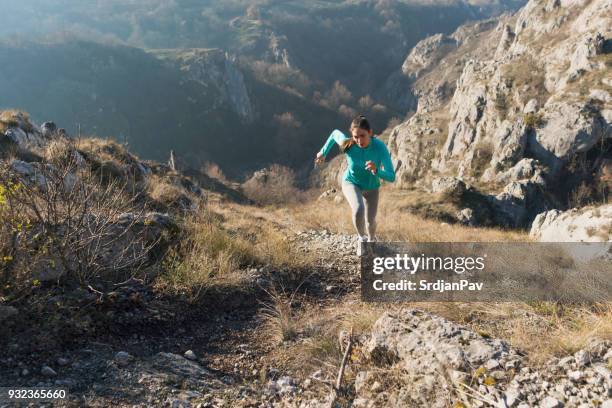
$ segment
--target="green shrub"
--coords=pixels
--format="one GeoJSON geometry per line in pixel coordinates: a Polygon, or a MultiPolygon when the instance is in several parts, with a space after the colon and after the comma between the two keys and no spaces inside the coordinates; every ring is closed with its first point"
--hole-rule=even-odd
{"type": "Polygon", "coordinates": [[[543,117],[542,114],[538,113],[530,112],[531,113],[526,113],[523,118],[523,121],[526,127],[533,129],[541,127],[544,123],[543,117]]]}

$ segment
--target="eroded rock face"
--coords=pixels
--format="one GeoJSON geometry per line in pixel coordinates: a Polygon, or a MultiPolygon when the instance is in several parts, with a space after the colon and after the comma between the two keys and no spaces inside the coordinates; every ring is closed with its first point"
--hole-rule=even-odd
{"type": "Polygon", "coordinates": [[[458,44],[457,40],[442,34],[436,34],[418,42],[407,57],[402,66],[402,72],[415,78],[424,70],[428,69],[442,57],[450,51],[457,48],[458,44]]]}
{"type": "Polygon", "coordinates": [[[494,196],[492,195],[488,196],[490,203],[495,209],[494,218],[496,224],[509,227],[520,227],[529,224],[530,220],[537,214],[548,209],[550,204],[545,193],[542,185],[536,181],[532,180],[523,180],[519,181],[512,181],[505,186],[502,192],[494,196]]]}
{"type": "MultiPolygon", "coordinates": [[[[17,112],[11,115],[10,123],[3,135],[0,135],[0,150],[3,146],[12,146],[24,149],[33,148],[39,148],[44,147],[57,133],[54,131],[49,133],[49,128],[44,126],[40,129],[34,124],[30,120],[23,112],[17,112]]],[[[44,124],[48,126],[48,122],[44,124]]]]}
{"type": "Polygon", "coordinates": [[[155,51],[154,53],[169,65],[178,67],[189,79],[205,85],[211,94],[214,103],[207,107],[209,112],[226,104],[237,113],[245,123],[251,123],[255,118],[255,113],[245,83],[243,74],[237,66],[235,57],[219,49],[188,49],[180,52],[170,51],[155,51]],[[210,84],[215,85],[210,88],[210,84]]]}
{"type": "Polygon", "coordinates": [[[609,342],[594,338],[587,342],[584,348],[562,359],[554,358],[536,369],[527,366],[523,356],[505,342],[484,337],[467,328],[421,310],[405,308],[397,311],[384,313],[373,326],[370,338],[362,345],[369,363],[356,376],[354,384],[356,395],[352,406],[365,408],[384,406],[401,407],[408,406],[447,407],[458,401],[469,402],[469,406],[484,406],[482,400],[487,400],[486,406],[507,407],[552,406],[587,406],[594,399],[605,401],[609,399],[610,382],[612,378],[607,364],[612,355],[609,342]],[[462,382],[478,391],[478,397],[466,395],[467,399],[457,397],[454,391],[462,388],[462,382]]]}
{"type": "Polygon", "coordinates": [[[528,151],[542,163],[548,166],[554,176],[576,153],[585,153],[596,147],[597,143],[601,143],[612,136],[610,125],[601,115],[597,107],[589,103],[577,103],[551,102],[544,105],[543,120],[545,124],[529,136],[528,151]]]}
{"type": "Polygon", "coordinates": [[[446,196],[454,196],[459,197],[466,191],[466,187],[465,183],[461,180],[457,178],[449,177],[442,177],[438,178],[435,178],[432,183],[432,193],[440,193],[446,196]]]}
{"type": "Polygon", "coordinates": [[[535,219],[531,227],[530,233],[530,237],[539,241],[546,242],[573,242],[577,241],[592,242],[601,242],[612,241],[612,205],[604,205],[596,208],[574,209],[564,212],[557,210],[553,210],[541,213],[535,219]]]}
{"type": "MultiPolygon", "coordinates": [[[[569,176],[589,183],[595,182],[571,164],[577,160],[584,160],[597,171],[600,164],[612,158],[610,151],[612,108],[612,87],[606,62],[612,49],[612,6],[608,0],[582,2],[531,0],[514,15],[505,15],[479,29],[466,25],[450,36],[439,34],[422,41],[413,49],[403,66],[404,73],[414,79],[413,93],[420,98],[416,114],[392,131],[389,141],[392,153],[405,164],[399,175],[400,187],[418,184],[419,180],[433,175],[458,177],[479,185],[506,209],[514,208],[514,197],[520,196],[522,201],[558,194],[545,203],[544,210],[564,201],[567,194],[560,182],[569,176]],[[501,187],[513,182],[522,182],[528,180],[550,195],[514,194],[523,187],[514,184],[513,192],[501,191],[501,187]],[[444,139],[430,142],[427,137],[429,129],[422,124],[436,118],[435,128],[445,129],[444,139]],[[461,36],[460,31],[471,32],[469,36],[461,36]]],[[[528,211],[507,211],[513,225],[528,226],[537,214],[533,203],[524,202],[518,205],[528,211]]]]}
{"type": "Polygon", "coordinates": [[[415,309],[404,309],[395,313],[386,313],[378,319],[372,330],[371,337],[365,346],[366,353],[375,366],[382,370],[400,370],[407,375],[396,387],[390,387],[380,392],[372,392],[370,383],[374,381],[375,374],[371,372],[362,372],[355,384],[358,395],[366,401],[377,402],[386,399],[394,402],[393,406],[416,406],[447,407],[446,399],[454,385],[447,378],[462,379],[473,368],[494,360],[503,367],[508,362],[518,361],[518,355],[502,341],[487,339],[461,326],[434,315],[415,309]]]}

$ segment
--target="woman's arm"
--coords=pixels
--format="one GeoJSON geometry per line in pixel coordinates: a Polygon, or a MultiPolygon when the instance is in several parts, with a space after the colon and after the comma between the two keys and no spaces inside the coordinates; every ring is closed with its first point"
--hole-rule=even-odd
{"type": "Polygon", "coordinates": [[[380,152],[382,157],[381,158],[382,169],[378,169],[376,174],[382,179],[389,182],[394,182],[396,177],[395,171],[393,165],[389,152],[385,144],[381,142],[381,148],[380,152]]]}
{"type": "Polygon", "coordinates": [[[349,139],[345,134],[336,128],[330,135],[327,140],[325,144],[320,151],[323,156],[327,156],[327,155],[332,148],[335,143],[341,146],[342,142],[349,139]]]}

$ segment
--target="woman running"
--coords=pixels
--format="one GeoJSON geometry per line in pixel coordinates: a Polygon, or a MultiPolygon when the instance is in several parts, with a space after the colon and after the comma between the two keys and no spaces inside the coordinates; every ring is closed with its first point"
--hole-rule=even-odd
{"type": "Polygon", "coordinates": [[[395,179],[395,173],[389,152],[384,142],[374,136],[368,120],[362,115],[358,115],[352,122],[350,128],[351,137],[347,137],[344,133],[337,129],[332,132],[323,147],[317,154],[315,163],[319,164],[324,162],[327,155],[335,143],[339,145],[340,149],[346,156],[348,167],[343,175],[342,190],[351,208],[353,224],[358,234],[357,254],[361,256],[361,242],[372,242],[376,240],[376,217],[379,195],[380,179],[393,183],[395,179]]]}

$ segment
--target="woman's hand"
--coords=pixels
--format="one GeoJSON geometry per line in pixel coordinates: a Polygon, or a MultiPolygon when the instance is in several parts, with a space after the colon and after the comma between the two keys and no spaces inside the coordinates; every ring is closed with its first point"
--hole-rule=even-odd
{"type": "Polygon", "coordinates": [[[366,164],[366,169],[370,171],[373,175],[376,175],[377,171],[377,168],[374,162],[372,161],[367,161],[366,164]]]}
{"type": "Polygon", "coordinates": [[[315,164],[317,165],[323,163],[325,160],[325,156],[320,152],[318,152],[316,157],[315,160],[315,164]]]}

